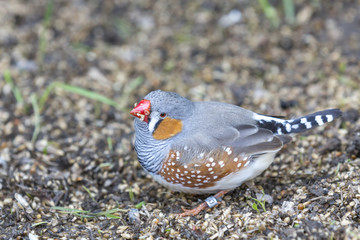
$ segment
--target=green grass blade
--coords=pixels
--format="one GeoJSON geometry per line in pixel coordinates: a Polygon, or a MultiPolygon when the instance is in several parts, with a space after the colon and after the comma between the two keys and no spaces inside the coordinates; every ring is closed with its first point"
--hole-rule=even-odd
{"type": "Polygon", "coordinates": [[[20,91],[18,87],[16,87],[13,81],[9,70],[5,70],[7,71],[4,71],[3,76],[6,83],[10,85],[11,89],[16,100],[18,104],[23,104],[24,102],[24,100],[20,91]]]}
{"type": "Polygon", "coordinates": [[[108,148],[111,153],[113,150],[113,145],[112,140],[110,136],[108,136],[107,139],[108,148]]]}
{"type": "Polygon", "coordinates": [[[40,225],[46,224],[46,225],[50,223],[43,221],[41,222],[35,223],[31,225],[32,228],[36,227],[40,225]]]}
{"type": "Polygon", "coordinates": [[[124,109],[128,102],[129,97],[132,92],[136,90],[138,86],[139,86],[143,83],[144,79],[142,77],[138,77],[134,79],[127,85],[126,85],[124,89],[121,97],[119,101],[119,109],[124,109]]]}
{"type": "Polygon", "coordinates": [[[78,213],[89,213],[89,211],[82,210],[70,208],[68,208],[57,206],[52,207],[50,208],[56,210],[63,212],[64,213],[71,213],[69,214],[78,213]]]}
{"type": "Polygon", "coordinates": [[[131,187],[129,189],[129,198],[131,202],[134,202],[134,194],[131,187]]]}
{"type": "Polygon", "coordinates": [[[45,11],[43,23],[43,29],[40,36],[37,54],[37,62],[40,68],[43,66],[44,60],[44,55],[46,51],[47,46],[47,42],[45,34],[47,29],[49,26],[51,22],[53,12],[54,4],[54,0],[48,0],[47,3],[47,5],[45,11]]]}
{"type": "Polygon", "coordinates": [[[43,21],[43,26],[47,28],[48,27],[49,27],[52,17],[53,10],[54,4],[54,0],[48,0],[47,6],[45,12],[44,20],[43,21]]]}
{"type": "Polygon", "coordinates": [[[116,108],[118,107],[118,105],[115,101],[100,94],[83,88],[67,84],[60,82],[54,82],[47,87],[42,95],[39,100],[39,104],[40,112],[42,112],[44,108],[44,106],[49,96],[54,89],[58,88],[68,92],[74,93],[83,96],[103,103],[112,106],[116,108]]]}
{"type": "Polygon", "coordinates": [[[56,206],[55,207],[51,207],[51,209],[53,209],[62,212],[60,213],[65,213],[74,215],[83,219],[84,218],[92,218],[99,217],[103,216],[112,219],[117,219],[122,218],[113,214],[113,213],[120,212],[127,212],[127,210],[116,208],[105,211],[97,212],[95,213],[88,211],[76,209],[62,207],[56,206]]]}
{"type": "Polygon", "coordinates": [[[142,206],[146,205],[146,202],[144,201],[141,202],[135,205],[136,210],[137,209],[141,209],[142,207],[142,206]]]}
{"type": "Polygon", "coordinates": [[[86,97],[103,103],[114,107],[116,108],[117,107],[117,103],[111,99],[104,96],[98,93],[91,91],[78,87],[66,84],[59,84],[58,87],[66,91],[70,92],[86,97]]]}
{"type": "Polygon", "coordinates": [[[259,3],[262,10],[263,10],[264,14],[266,17],[271,23],[274,28],[278,28],[280,24],[280,21],[278,16],[277,11],[269,2],[268,0],[258,0],[259,3]]]}
{"type": "Polygon", "coordinates": [[[88,194],[93,201],[95,201],[95,200],[90,191],[87,187],[83,185],[82,188],[83,186],[83,188],[88,194]]]}
{"type": "Polygon", "coordinates": [[[293,0],[283,0],[283,6],[285,14],[285,18],[287,23],[293,25],[295,22],[295,12],[293,0]]]}
{"type": "Polygon", "coordinates": [[[63,83],[58,82],[54,82],[52,83],[47,87],[42,95],[39,100],[39,106],[40,112],[42,112],[44,107],[45,103],[47,100],[50,94],[53,90],[56,87],[61,84],[63,83]]]}
{"type": "Polygon", "coordinates": [[[31,97],[31,101],[34,113],[34,124],[35,126],[31,141],[34,146],[37,139],[40,132],[40,111],[37,99],[35,94],[32,94],[31,97]]]}
{"type": "Polygon", "coordinates": [[[106,214],[105,217],[112,219],[120,219],[121,217],[114,215],[110,214],[106,214]]]}

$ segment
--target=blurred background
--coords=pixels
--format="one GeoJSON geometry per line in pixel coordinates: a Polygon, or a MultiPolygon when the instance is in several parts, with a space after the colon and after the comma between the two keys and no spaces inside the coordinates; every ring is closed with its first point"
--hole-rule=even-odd
{"type": "Polygon", "coordinates": [[[255,110],[272,113],[279,111],[280,101],[286,105],[294,100],[308,111],[324,106],[353,105],[354,100],[358,100],[359,70],[359,42],[360,34],[358,1],[327,2],[323,1],[297,1],[295,6],[292,1],[242,1],[213,1],[178,1],[171,3],[163,1],[9,1],[1,10],[1,72],[8,71],[25,98],[32,92],[40,93],[52,82],[59,81],[95,91],[115,100],[122,107],[128,107],[151,90],[158,89],[171,90],[190,97],[194,100],[221,100],[242,105],[260,105],[255,110]],[[130,96],[122,99],[125,94],[130,96]]]}
{"type": "MultiPolygon", "coordinates": [[[[0,100],[1,197],[5,202],[0,203],[4,216],[8,216],[14,209],[11,203],[15,193],[32,196],[33,209],[45,209],[38,222],[51,222],[52,212],[46,207],[52,205],[73,206],[88,210],[108,208],[112,204],[123,207],[145,201],[165,207],[167,213],[179,211],[179,207],[169,205],[170,192],[157,196],[166,190],[151,182],[140,168],[132,147],[133,127],[129,109],[150,91],[158,89],[174,91],[195,101],[214,100],[236,104],[263,114],[291,117],[333,107],[341,108],[345,112],[340,131],[330,130],[321,138],[310,138],[310,144],[300,144],[301,155],[287,153],[284,159],[313,158],[312,152],[319,150],[318,145],[334,139],[330,148],[324,148],[320,157],[324,162],[330,156],[328,151],[337,150],[339,159],[328,172],[345,171],[336,164],[359,158],[360,144],[359,133],[360,70],[360,2],[356,0],[335,1],[247,0],[218,1],[212,0],[189,1],[143,0],[93,0],[89,1],[41,0],[33,1],[9,0],[0,4],[0,100]],[[42,199],[48,199],[52,204],[41,204],[42,199]],[[34,193],[34,189],[41,189],[46,192],[34,193]]],[[[359,214],[350,223],[342,225],[337,218],[333,231],[344,234],[349,228],[343,226],[359,226],[359,214]]],[[[10,236],[26,236],[30,232],[36,236],[42,228],[27,228],[10,236]]],[[[141,237],[139,230],[131,228],[116,235],[126,237],[141,237]]],[[[155,228],[159,236],[172,237],[171,232],[155,228]]],[[[122,224],[132,226],[131,217],[124,217],[122,224]]],[[[20,223],[21,216],[7,219],[13,223],[20,223]]],[[[153,218],[145,219],[141,214],[143,223],[150,224],[153,218]]],[[[6,235],[15,225],[8,224],[6,235]]],[[[266,236],[280,236],[275,234],[261,232],[266,236]]],[[[58,238],[63,232],[53,232],[58,238]]],[[[307,224],[299,222],[302,228],[307,224]]],[[[176,195],[178,200],[184,195],[176,195]]],[[[83,235],[90,236],[86,230],[83,235]]]]}

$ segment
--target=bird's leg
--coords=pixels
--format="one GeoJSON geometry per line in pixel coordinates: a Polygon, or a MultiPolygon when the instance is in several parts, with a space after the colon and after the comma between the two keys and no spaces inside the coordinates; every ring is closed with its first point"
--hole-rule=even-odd
{"type": "Polygon", "coordinates": [[[217,206],[221,200],[221,197],[227,193],[228,191],[223,190],[212,196],[211,196],[205,199],[205,201],[195,208],[190,210],[186,209],[182,207],[182,209],[184,212],[179,214],[179,216],[183,217],[186,216],[194,216],[198,214],[203,210],[204,210],[208,207],[211,208],[217,206]]]}

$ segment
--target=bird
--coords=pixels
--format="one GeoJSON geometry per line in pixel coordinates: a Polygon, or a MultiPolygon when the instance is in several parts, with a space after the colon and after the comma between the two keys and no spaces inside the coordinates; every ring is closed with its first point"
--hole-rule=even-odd
{"type": "Polygon", "coordinates": [[[193,209],[186,209],[182,207],[183,212],[179,216],[195,216],[205,209],[214,207],[219,204],[223,195],[239,186],[243,183],[256,177],[269,167],[276,155],[285,144],[291,141],[293,134],[306,131],[332,121],[342,115],[341,109],[328,109],[290,120],[259,114],[232,104],[212,101],[194,102],[173,92],[156,90],[149,93],[131,110],[130,114],[134,116],[135,141],[134,146],[140,163],[144,170],[152,176],[154,180],[172,191],[194,194],[215,194],[207,198],[197,207],[193,209]]]}

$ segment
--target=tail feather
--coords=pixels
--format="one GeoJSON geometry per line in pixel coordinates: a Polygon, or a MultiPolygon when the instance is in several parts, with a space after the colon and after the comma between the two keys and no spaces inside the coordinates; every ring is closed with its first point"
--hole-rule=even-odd
{"type": "Polygon", "coordinates": [[[330,109],[321,111],[310,114],[293,120],[285,120],[266,116],[260,115],[256,115],[255,119],[258,121],[258,126],[264,128],[268,129],[279,135],[303,132],[316,127],[321,126],[328,122],[330,122],[342,115],[342,112],[338,109],[330,109]]]}
{"type": "Polygon", "coordinates": [[[330,122],[339,117],[343,114],[342,113],[339,109],[328,109],[330,110],[326,110],[307,115],[303,117],[293,120],[288,120],[288,122],[291,126],[291,130],[287,133],[297,133],[305,131],[316,127],[321,126],[328,122],[330,122]]]}

